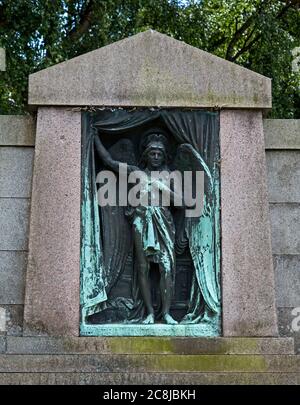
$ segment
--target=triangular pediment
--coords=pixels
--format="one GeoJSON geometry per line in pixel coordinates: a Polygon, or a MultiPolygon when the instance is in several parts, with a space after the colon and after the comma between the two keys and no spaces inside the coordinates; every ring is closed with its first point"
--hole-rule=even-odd
{"type": "Polygon", "coordinates": [[[106,106],[152,106],[175,107],[212,107],[235,108],[271,108],[271,83],[270,79],[247,69],[155,31],[150,30],[109,45],[30,75],[29,80],[29,105],[106,106]]]}

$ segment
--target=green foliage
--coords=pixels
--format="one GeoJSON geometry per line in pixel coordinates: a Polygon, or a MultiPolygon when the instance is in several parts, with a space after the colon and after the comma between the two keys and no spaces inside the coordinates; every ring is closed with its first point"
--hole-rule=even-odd
{"type": "Polygon", "coordinates": [[[300,0],[194,0],[188,1],[170,0],[5,0],[0,1],[0,45],[6,49],[7,61],[7,72],[0,72],[0,113],[20,113],[26,111],[28,78],[29,74],[145,30],[151,28],[166,34],[272,78],[273,88],[273,109],[270,116],[281,118],[300,118],[299,74],[292,71],[293,49],[300,46],[300,0]]]}

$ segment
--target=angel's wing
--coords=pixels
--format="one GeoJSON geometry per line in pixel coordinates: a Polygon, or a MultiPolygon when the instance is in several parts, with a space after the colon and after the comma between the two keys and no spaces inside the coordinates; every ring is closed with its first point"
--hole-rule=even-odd
{"type": "Polygon", "coordinates": [[[109,152],[113,159],[127,164],[136,166],[137,164],[137,160],[135,155],[134,146],[131,140],[126,138],[123,138],[114,144],[109,150],[109,152]]]}
{"type": "Polygon", "coordinates": [[[198,218],[185,218],[185,226],[180,228],[179,235],[176,235],[177,245],[180,245],[180,241],[184,240],[182,228],[183,228],[187,239],[195,270],[195,275],[194,279],[197,283],[206,304],[213,312],[217,312],[219,303],[217,273],[215,255],[216,255],[215,248],[215,230],[214,211],[216,208],[215,199],[214,180],[210,169],[201,155],[189,144],[181,144],[178,148],[174,163],[177,170],[184,171],[205,171],[204,207],[202,215],[198,218]]]}
{"type": "Polygon", "coordinates": [[[176,156],[174,162],[175,167],[182,172],[185,171],[193,171],[200,170],[204,171],[206,175],[209,182],[209,186],[213,188],[213,183],[212,174],[208,166],[202,156],[195,149],[192,145],[185,143],[178,146],[176,156]]]}

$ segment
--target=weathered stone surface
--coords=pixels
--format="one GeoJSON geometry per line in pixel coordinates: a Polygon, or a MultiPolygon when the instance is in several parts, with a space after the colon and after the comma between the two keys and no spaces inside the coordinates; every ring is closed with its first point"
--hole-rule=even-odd
{"type": "Polygon", "coordinates": [[[1,48],[0,49],[0,71],[4,71],[6,70],[6,66],[5,49],[1,48]]]}
{"type": "Polygon", "coordinates": [[[290,355],[150,355],[101,355],[97,354],[89,355],[70,355],[66,354],[62,355],[26,355],[2,354],[0,357],[0,372],[79,372],[117,372],[211,372],[288,372],[295,373],[300,372],[300,356],[290,355]]]}
{"type": "Polygon", "coordinates": [[[299,185],[300,173],[300,150],[296,151],[267,151],[266,158],[267,156],[268,191],[269,193],[269,202],[300,202],[300,189],[299,185]]]}
{"type": "Polygon", "coordinates": [[[28,240],[29,210],[30,204],[29,199],[1,198],[0,199],[0,250],[27,250],[28,240]]]}
{"type": "Polygon", "coordinates": [[[4,308],[0,306],[0,335],[5,335],[6,333],[6,312],[5,308],[4,308]]]}
{"type": "Polygon", "coordinates": [[[34,146],[35,142],[35,120],[31,116],[5,115],[0,115],[0,145],[5,146],[34,146]]]}
{"type": "Polygon", "coordinates": [[[1,305],[0,308],[1,311],[4,311],[5,317],[5,333],[9,336],[18,336],[22,335],[23,327],[23,305],[1,305]]]}
{"type": "Polygon", "coordinates": [[[278,313],[279,332],[281,336],[288,336],[293,338],[295,343],[295,353],[300,354],[300,307],[285,307],[277,309],[278,313]]]}
{"type": "MultiPolygon", "coordinates": [[[[74,373],[44,373],[0,373],[0,385],[7,385],[103,385],[133,385],[131,384],[143,385],[215,385],[299,385],[300,379],[298,373],[231,373],[158,373],[82,373],[78,372],[74,373]]],[[[191,386],[191,392],[194,390],[191,386]]]]}
{"type": "Polygon", "coordinates": [[[29,104],[36,105],[55,105],[76,106],[94,105],[117,106],[211,107],[215,106],[249,108],[271,108],[271,80],[254,72],[152,30],[150,30],[80,56],[29,76],[29,104]]]}
{"type": "Polygon", "coordinates": [[[36,141],[35,166],[33,185],[29,251],[25,303],[25,319],[26,333],[48,333],[54,335],[79,335],[79,266],[80,244],[80,197],[81,147],[81,114],[63,109],[49,108],[40,108],[38,115],[38,128],[36,141]]]}
{"type": "Polygon", "coordinates": [[[237,111],[221,111],[220,120],[221,172],[222,262],[223,336],[277,336],[277,323],[275,305],[275,288],[272,258],[266,178],[266,167],[261,112],[237,111]]]}
{"type": "Polygon", "coordinates": [[[270,204],[270,212],[272,236],[272,244],[273,254],[280,255],[300,255],[300,203],[286,204],[275,203],[277,204],[270,204]]]}
{"type": "Polygon", "coordinates": [[[24,304],[25,277],[27,261],[27,252],[7,251],[0,251],[0,305],[5,304],[24,304]]]}
{"type": "Polygon", "coordinates": [[[265,143],[266,149],[300,149],[300,120],[294,119],[264,119],[263,122],[265,139],[265,143]]]}
{"type": "Polygon", "coordinates": [[[2,336],[0,336],[0,353],[4,353],[6,349],[6,337],[2,336]]]}
{"type": "Polygon", "coordinates": [[[60,338],[38,337],[8,337],[7,342],[7,353],[16,354],[50,354],[54,353],[59,354],[67,353],[80,354],[117,354],[196,354],[294,354],[294,342],[292,338],[187,338],[173,338],[125,337],[120,338],[112,337],[80,337],[60,338]]]}
{"type": "Polygon", "coordinates": [[[203,328],[201,325],[193,324],[181,324],[175,325],[160,323],[155,325],[151,324],[133,324],[115,323],[111,324],[98,325],[81,325],[80,332],[81,336],[103,336],[110,337],[117,336],[140,337],[144,336],[153,337],[159,336],[194,337],[202,337],[205,331],[211,337],[219,335],[219,332],[212,328],[208,333],[207,328],[203,328]]]}
{"type": "Polygon", "coordinates": [[[300,307],[300,255],[285,255],[279,256],[275,255],[274,258],[275,275],[276,287],[276,299],[277,307],[300,307]]]}
{"type": "Polygon", "coordinates": [[[0,197],[23,197],[31,198],[31,183],[33,164],[34,148],[12,147],[0,147],[0,197]]]}

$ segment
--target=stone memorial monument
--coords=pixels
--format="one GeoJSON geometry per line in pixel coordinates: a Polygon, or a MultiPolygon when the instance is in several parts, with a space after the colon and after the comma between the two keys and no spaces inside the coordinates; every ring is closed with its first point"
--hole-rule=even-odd
{"type": "MultiPolygon", "coordinates": [[[[150,30],[30,75],[29,82],[29,104],[37,110],[37,123],[24,320],[24,335],[71,336],[175,336],[210,337],[214,336],[277,337],[277,326],[266,179],[266,171],[262,119],[262,112],[271,108],[271,83],[270,79],[166,36],[150,30]],[[136,170],[145,178],[138,195],[150,195],[155,188],[168,191],[171,198],[169,205],[159,204],[102,204],[110,190],[105,184],[111,178],[116,187],[118,200],[123,186],[136,170]],[[159,179],[152,181],[151,172],[191,173],[194,189],[197,173],[203,174],[203,193],[193,193],[194,205],[200,200],[202,207],[201,214],[193,218],[186,215],[193,205],[175,203],[176,190],[159,179]]],[[[132,183],[123,196],[127,197],[134,192],[132,183]]]]}

